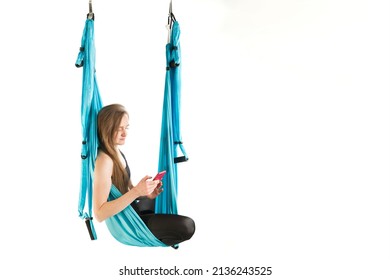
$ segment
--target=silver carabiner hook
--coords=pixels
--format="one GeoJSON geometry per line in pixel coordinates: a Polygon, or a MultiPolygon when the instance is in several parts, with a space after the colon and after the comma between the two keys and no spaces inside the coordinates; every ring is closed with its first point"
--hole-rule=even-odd
{"type": "Polygon", "coordinates": [[[89,0],[89,12],[87,16],[88,19],[90,19],[94,20],[94,15],[92,7],[92,0],[89,0]]]}

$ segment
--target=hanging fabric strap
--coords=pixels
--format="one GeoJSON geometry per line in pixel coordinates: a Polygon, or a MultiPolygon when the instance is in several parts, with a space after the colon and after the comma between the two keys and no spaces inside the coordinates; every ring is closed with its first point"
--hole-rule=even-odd
{"type": "Polygon", "coordinates": [[[170,6],[170,13],[168,23],[172,23],[169,33],[169,41],[166,45],[166,71],[163,108],[160,139],[160,151],[158,169],[167,171],[163,181],[164,191],[156,198],[155,205],[155,209],[156,213],[173,214],[178,214],[177,200],[178,182],[178,176],[177,163],[189,160],[188,159],[181,137],[180,126],[181,73],[181,65],[180,32],[180,28],[179,24],[174,17],[170,6]],[[178,148],[180,148],[182,155],[178,156],[178,148]]]}
{"type": "Polygon", "coordinates": [[[181,61],[180,38],[180,30],[179,23],[177,22],[173,12],[172,1],[171,0],[169,5],[168,20],[168,43],[166,47],[166,55],[167,63],[166,70],[170,72],[166,74],[166,91],[168,91],[171,96],[171,107],[172,114],[170,117],[172,120],[174,140],[173,144],[179,147],[183,155],[174,157],[174,163],[186,162],[188,158],[181,139],[180,130],[180,109],[181,87],[181,69],[179,68],[181,61]]]}
{"type": "Polygon", "coordinates": [[[168,46],[166,51],[168,55],[167,64],[168,62],[170,66],[175,64],[175,67],[170,67],[169,72],[169,76],[171,91],[172,115],[173,135],[173,139],[175,147],[174,158],[174,163],[184,162],[188,160],[187,154],[182,141],[180,121],[181,95],[181,66],[180,68],[181,60],[180,35],[180,28],[179,23],[175,20],[172,26],[171,38],[171,42],[168,46]],[[182,156],[178,156],[177,151],[177,147],[181,149],[182,156]]]}
{"type": "Polygon", "coordinates": [[[78,211],[80,218],[84,219],[91,239],[93,240],[97,239],[96,233],[93,225],[92,208],[92,203],[93,173],[95,161],[97,154],[98,143],[97,134],[97,112],[102,108],[102,103],[97,83],[95,72],[95,57],[94,34],[94,19],[87,18],[83,32],[80,49],[76,61],[76,67],[83,67],[82,89],[81,110],[82,138],[81,157],[81,176],[78,211]]]}

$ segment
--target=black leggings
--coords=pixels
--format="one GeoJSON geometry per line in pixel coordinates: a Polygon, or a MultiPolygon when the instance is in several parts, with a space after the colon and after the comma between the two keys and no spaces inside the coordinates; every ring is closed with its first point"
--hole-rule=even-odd
{"type": "Polygon", "coordinates": [[[190,218],[185,216],[170,214],[141,214],[140,217],[145,223],[149,229],[159,240],[165,244],[170,246],[178,244],[182,242],[190,239],[193,235],[195,231],[195,225],[194,221],[190,218]]]}

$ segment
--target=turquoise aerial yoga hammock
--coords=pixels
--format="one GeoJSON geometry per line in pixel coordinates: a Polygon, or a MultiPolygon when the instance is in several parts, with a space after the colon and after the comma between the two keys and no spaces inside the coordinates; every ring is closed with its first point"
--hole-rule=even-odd
{"type": "Polygon", "coordinates": [[[164,97],[161,130],[160,143],[159,170],[166,170],[167,173],[163,179],[164,191],[156,198],[155,209],[155,213],[173,214],[177,214],[177,192],[178,188],[177,163],[189,160],[183,146],[182,139],[180,132],[180,107],[181,85],[181,70],[180,31],[179,23],[176,20],[172,12],[172,5],[171,3],[168,21],[168,26],[170,30],[169,35],[168,42],[166,46],[166,71],[164,97]],[[178,156],[177,149],[179,147],[183,156],[178,156]]]}
{"type": "MultiPolygon", "coordinates": [[[[97,133],[97,114],[103,106],[96,79],[95,66],[94,23],[94,16],[90,0],[89,11],[83,32],[80,49],[76,62],[76,67],[83,67],[81,111],[82,135],[82,149],[81,154],[82,162],[81,179],[78,210],[80,218],[85,220],[91,239],[96,240],[97,236],[93,224],[92,205],[93,183],[93,173],[99,144],[97,133]]],[[[168,174],[163,178],[164,191],[156,200],[156,213],[171,214],[177,214],[177,174],[176,163],[187,160],[187,156],[182,145],[179,129],[180,83],[180,51],[178,39],[180,33],[178,24],[174,18],[170,4],[170,13],[169,22],[172,29],[172,34],[166,47],[167,51],[167,69],[162,119],[159,160],[159,170],[166,170],[168,174]],[[181,148],[183,156],[177,157],[176,149],[177,145],[181,148]]],[[[144,247],[159,246],[165,247],[167,245],[158,240],[148,228],[133,208],[129,205],[123,211],[105,220],[106,224],[113,237],[120,242],[127,245],[144,247]]],[[[114,200],[122,195],[116,187],[112,184],[108,200],[114,200]]]]}

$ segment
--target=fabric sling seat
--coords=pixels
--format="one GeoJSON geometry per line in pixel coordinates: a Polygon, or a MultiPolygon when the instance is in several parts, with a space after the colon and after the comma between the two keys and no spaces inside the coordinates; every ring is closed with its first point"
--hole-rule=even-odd
{"type": "MultiPolygon", "coordinates": [[[[130,204],[122,211],[118,214],[106,219],[106,224],[110,232],[115,239],[124,244],[129,245],[142,247],[163,246],[167,246],[156,238],[133,208],[130,204]]],[[[109,201],[119,198],[122,195],[118,189],[112,185],[109,196],[109,201]]]]}

